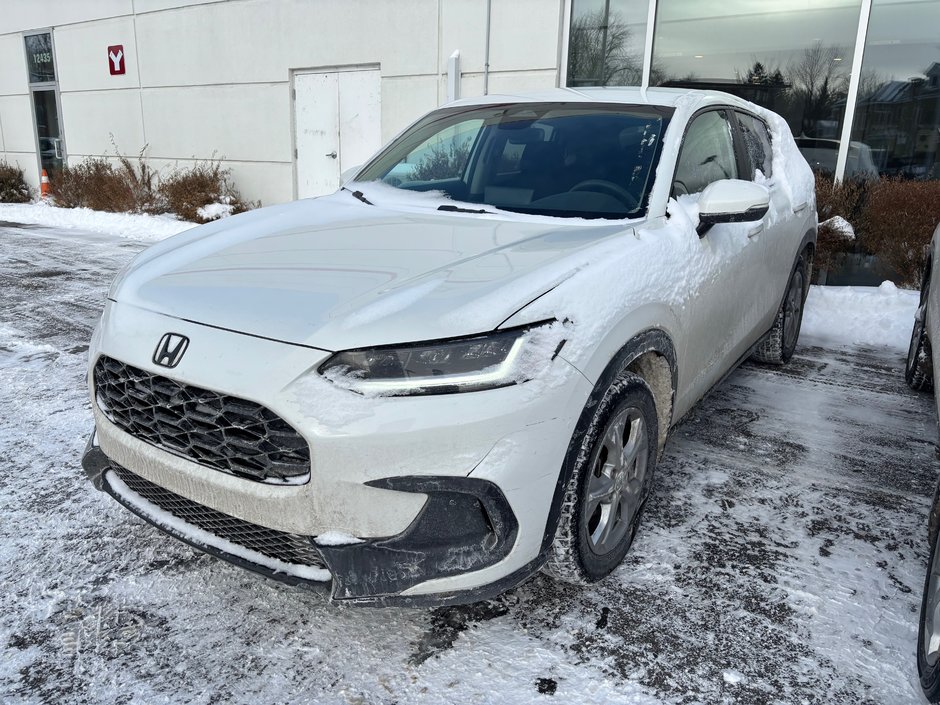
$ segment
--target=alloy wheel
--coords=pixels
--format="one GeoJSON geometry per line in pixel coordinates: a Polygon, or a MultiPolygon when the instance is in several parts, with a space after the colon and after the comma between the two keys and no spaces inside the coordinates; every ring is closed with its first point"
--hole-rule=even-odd
{"type": "Polygon", "coordinates": [[[798,266],[791,279],[790,286],[787,293],[784,305],[784,350],[789,351],[794,348],[799,334],[803,304],[803,284],[804,280],[802,268],[798,266]]]}
{"type": "Polygon", "coordinates": [[[591,463],[591,473],[587,486],[586,507],[582,515],[590,547],[594,553],[602,555],[613,551],[632,527],[643,500],[649,453],[649,443],[645,417],[637,407],[623,408],[609,421],[595,447],[591,463]]]}

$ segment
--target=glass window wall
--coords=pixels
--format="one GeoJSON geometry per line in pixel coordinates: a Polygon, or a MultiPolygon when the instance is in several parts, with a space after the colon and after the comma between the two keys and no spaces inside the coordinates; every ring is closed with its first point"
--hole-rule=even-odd
{"type": "Polygon", "coordinates": [[[569,36],[567,80],[569,86],[639,85],[642,74],[648,7],[646,2],[634,0],[575,0],[572,4],[572,14],[569,36]]]}
{"type": "Polygon", "coordinates": [[[655,33],[651,85],[714,89],[731,93],[778,112],[787,120],[802,152],[816,169],[834,174],[860,12],[860,0],[779,0],[773,3],[759,0],[663,0],[659,3],[655,33]]]}
{"type": "Polygon", "coordinates": [[[874,0],[872,8],[860,78],[860,83],[846,177],[873,172],[886,176],[900,176],[906,178],[940,178],[938,147],[940,140],[940,0],[874,0]]]}

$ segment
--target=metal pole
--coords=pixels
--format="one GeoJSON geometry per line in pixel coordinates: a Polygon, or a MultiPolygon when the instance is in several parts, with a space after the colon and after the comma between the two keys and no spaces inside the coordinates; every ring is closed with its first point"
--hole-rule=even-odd
{"type": "Polygon", "coordinates": [[[867,40],[867,34],[872,4],[872,0],[862,0],[861,5],[859,22],[848,90],[846,108],[844,116],[836,167],[835,182],[839,183],[843,180],[846,166],[857,102],[865,44],[867,40]]]}
{"type": "Polygon", "coordinates": [[[491,6],[491,0],[486,0],[485,35],[484,64],[483,79],[483,94],[488,95],[489,62],[490,52],[491,6]]]}
{"type": "Polygon", "coordinates": [[[643,60],[643,67],[641,81],[641,88],[642,94],[645,100],[645,91],[649,86],[652,66],[653,46],[653,42],[657,9],[657,0],[649,0],[646,33],[643,60]]]}

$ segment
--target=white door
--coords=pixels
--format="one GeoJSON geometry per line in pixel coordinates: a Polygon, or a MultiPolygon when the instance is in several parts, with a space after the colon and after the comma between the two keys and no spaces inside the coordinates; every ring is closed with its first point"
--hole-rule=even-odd
{"type": "Polygon", "coordinates": [[[294,78],[297,193],[299,198],[323,195],[334,191],[339,187],[341,172],[363,163],[377,151],[381,144],[380,101],[380,70],[351,70],[334,72],[297,73],[294,78]]]}

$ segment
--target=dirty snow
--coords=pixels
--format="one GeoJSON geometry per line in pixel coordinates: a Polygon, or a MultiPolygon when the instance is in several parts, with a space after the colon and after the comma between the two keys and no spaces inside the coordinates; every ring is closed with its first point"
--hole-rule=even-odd
{"type": "Polygon", "coordinates": [[[122,213],[111,213],[82,208],[59,208],[42,201],[25,204],[12,204],[0,203],[0,222],[9,222],[42,225],[58,228],[77,229],[145,241],[157,241],[194,227],[195,223],[180,220],[173,215],[155,215],[122,213]]]}
{"type": "Polygon", "coordinates": [[[789,366],[778,368],[745,364],[677,426],[658,470],[653,494],[630,556],[607,581],[579,589],[539,576],[497,599],[466,607],[426,610],[346,608],[327,604],[325,591],[295,590],[201,554],[154,529],[87,484],[78,464],[92,422],[84,380],[87,344],[111,277],[142,245],[133,241],[60,230],[0,227],[0,458],[6,477],[0,497],[0,702],[12,703],[256,704],[559,703],[775,705],[779,703],[920,704],[914,659],[917,612],[926,562],[926,519],[937,470],[933,400],[903,385],[903,357],[913,315],[908,293],[877,290],[812,291],[807,306],[807,332],[789,366]],[[880,343],[852,344],[878,319],[884,322],[880,343]],[[901,342],[890,344],[889,330],[902,331],[901,342]]]}
{"type": "Polygon", "coordinates": [[[362,540],[342,531],[334,530],[322,533],[315,538],[316,543],[321,546],[337,546],[357,544],[362,542],[362,540]]]}

